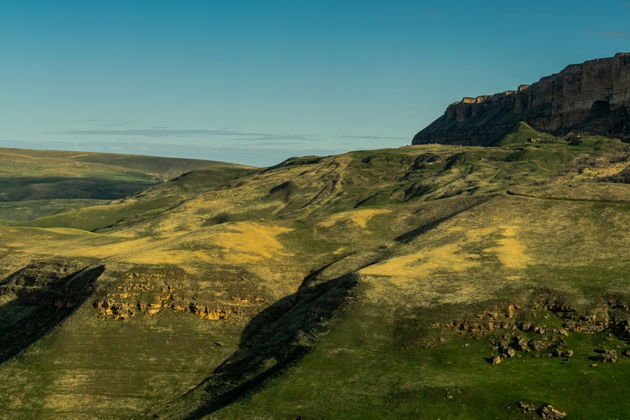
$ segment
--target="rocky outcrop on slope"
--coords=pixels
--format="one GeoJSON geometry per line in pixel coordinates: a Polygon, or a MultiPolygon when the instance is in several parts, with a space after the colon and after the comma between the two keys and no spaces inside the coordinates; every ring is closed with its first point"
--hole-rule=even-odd
{"type": "Polygon", "coordinates": [[[251,316],[267,304],[268,297],[262,297],[263,293],[260,289],[243,287],[247,280],[242,276],[238,279],[238,274],[229,275],[223,272],[217,282],[223,285],[220,292],[212,288],[200,288],[195,278],[178,268],[155,268],[151,271],[143,270],[124,273],[115,273],[120,280],[109,288],[103,288],[91,304],[96,310],[100,319],[127,320],[137,316],[148,318],[167,311],[188,312],[203,320],[226,320],[234,316],[251,316]],[[218,300],[216,294],[221,294],[218,300]]]}
{"type": "Polygon", "coordinates": [[[502,138],[513,130],[518,122],[525,122],[537,130],[557,135],[562,135],[572,131],[587,134],[593,134],[630,140],[630,53],[618,53],[613,57],[588,61],[581,64],[570,65],[559,73],[545,77],[531,85],[520,85],[517,90],[473,98],[467,97],[450,105],[442,116],[417,134],[413,140],[413,144],[433,143],[471,145],[496,145],[502,138]]]}

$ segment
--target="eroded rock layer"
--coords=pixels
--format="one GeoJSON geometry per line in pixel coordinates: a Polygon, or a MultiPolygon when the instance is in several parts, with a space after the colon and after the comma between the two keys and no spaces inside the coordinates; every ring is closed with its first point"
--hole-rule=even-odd
{"type": "Polygon", "coordinates": [[[630,140],[630,53],[618,53],[613,57],[588,61],[581,64],[570,65],[559,73],[545,77],[531,85],[520,85],[517,90],[473,98],[467,97],[450,105],[442,116],[417,134],[413,140],[413,144],[434,143],[472,145],[495,145],[514,128],[518,122],[524,121],[536,129],[558,135],[574,132],[607,136],[630,140]]]}

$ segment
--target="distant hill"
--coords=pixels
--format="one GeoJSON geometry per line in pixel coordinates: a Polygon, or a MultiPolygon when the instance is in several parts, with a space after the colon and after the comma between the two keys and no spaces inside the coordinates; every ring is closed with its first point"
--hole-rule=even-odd
{"type": "Polygon", "coordinates": [[[619,53],[612,57],[593,60],[567,67],[559,73],[545,77],[531,85],[522,85],[516,90],[496,94],[465,98],[448,106],[444,114],[416,135],[412,144],[426,144],[431,143],[469,145],[494,145],[513,129],[518,122],[524,122],[537,130],[556,135],[564,135],[570,132],[586,135],[599,135],[630,140],[630,53],[619,53]]]}
{"type": "Polygon", "coordinates": [[[230,179],[238,174],[248,172],[251,168],[247,166],[214,161],[103,153],[0,148],[0,219],[27,220],[34,217],[57,212],[66,208],[78,207],[124,197],[142,190],[148,187],[193,170],[206,168],[214,171],[216,181],[230,179]]]}

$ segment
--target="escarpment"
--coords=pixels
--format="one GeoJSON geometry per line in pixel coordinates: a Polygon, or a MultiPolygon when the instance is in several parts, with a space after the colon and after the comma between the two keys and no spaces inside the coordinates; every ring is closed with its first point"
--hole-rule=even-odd
{"type": "Polygon", "coordinates": [[[212,279],[213,286],[202,288],[195,284],[195,279],[181,270],[175,269],[156,269],[151,271],[115,273],[120,279],[115,286],[103,289],[91,304],[97,312],[99,319],[127,320],[135,316],[151,317],[165,311],[186,312],[205,320],[226,320],[234,316],[250,316],[268,302],[268,297],[263,297],[263,292],[254,288],[250,290],[242,285],[243,278],[233,280],[231,285],[220,284],[224,281],[230,284],[230,278],[224,274],[212,279]],[[216,293],[223,297],[217,300],[216,293]]]}
{"type": "Polygon", "coordinates": [[[626,141],[630,140],[630,53],[618,53],[613,57],[587,61],[581,64],[570,65],[559,73],[545,77],[531,85],[522,85],[516,90],[473,98],[467,97],[448,106],[445,113],[413,138],[413,144],[424,144],[431,143],[490,146],[498,144],[503,137],[512,131],[519,122],[525,122],[537,130],[559,135],[573,132],[619,138],[626,141]]]}

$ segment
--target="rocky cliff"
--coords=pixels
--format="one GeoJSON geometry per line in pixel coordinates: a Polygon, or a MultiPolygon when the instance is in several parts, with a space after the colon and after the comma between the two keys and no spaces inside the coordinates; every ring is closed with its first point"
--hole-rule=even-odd
{"type": "Polygon", "coordinates": [[[413,144],[437,143],[471,145],[495,145],[522,120],[537,130],[559,135],[573,131],[588,134],[596,134],[630,140],[630,53],[618,53],[614,57],[593,60],[567,67],[559,73],[545,77],[531,85],[520,85],[517,90],[473,98],[467,97],[448,106],[444,114],[414,137],[413,144]]]}

